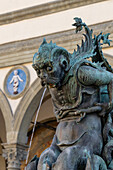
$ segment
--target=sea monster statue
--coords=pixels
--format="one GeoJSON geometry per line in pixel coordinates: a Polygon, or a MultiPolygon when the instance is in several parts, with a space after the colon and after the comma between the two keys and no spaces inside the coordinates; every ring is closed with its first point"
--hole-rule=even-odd
{"type": "Polygon", "coordinates": [[[84,28],[85,29],[84,38],[82,42],[81,46],[77,45],[77,50],[74,50],[73,54],[70,54],[66,49],[62,48],[51,42],[47,43],[45,39],[43,41],[38,51],[33,58],[33,68],[37,71],[38,76],[41,80],[42,86],[46,86],[48,88],[52,98],[54,108],[54,112],[58,122],[59,122],[51,146],[42,153],[37,164],[32,169],[32,164],[29,164],[29,169],[44,170],[109,170],[113,170],[113,126],[112,122],[113,114],[112,107],[113,109],[113,71],[111,67],[103,55],[102,48],[102,44],[106,44],[110,45],[109,34],[101,34],[92,36],[92,30],[88,28],[88,26],[79,18],[74,18],[75,23],[72,25],[76,27],[76,33],[80,31],[84,28]]]}

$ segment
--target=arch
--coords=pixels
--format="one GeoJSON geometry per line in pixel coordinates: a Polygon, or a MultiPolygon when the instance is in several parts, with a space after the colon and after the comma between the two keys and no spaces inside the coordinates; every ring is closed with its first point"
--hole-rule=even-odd
{"type": "Polygon", "coordinates": [[[9,131],[13,131],[12,130],[13,126],[12,128],[13,115],[10,105],[7,98],[4,93],[3,93],[1,89],[0,90],[0,108],[2,112],[5,123],[6,129],[6,133],[11,132],[9,131]]]}
{"type": "Polygon", "coordinates": [[[40,100],[43,90],[42,86],[41,86],[39,78],[37,78],[33,83],[24,96],[20,102],[19,105],[16,110],[14,117],[14,130],[17,134],[15,141],[18,143],[22,143],[25,144],[26,142],[26,138],[28,129],[33,116],[34,116],[35,110],[36,112],[37,107],[39,104],[40,100]]]}

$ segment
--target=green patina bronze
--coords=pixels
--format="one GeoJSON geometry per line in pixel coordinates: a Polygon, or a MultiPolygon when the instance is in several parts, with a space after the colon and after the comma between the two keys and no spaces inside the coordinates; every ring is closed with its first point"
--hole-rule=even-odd
{"type": "MultiPolygon", "coordinates": [[[[36,71],[38,76],[41,80],[42,86],[46,86],[49,90],[52,98],[54,108],[54,112],[56,117],[59,122],[58,126],[51,145],[48,149],[43,152],[40,158],[36,169],[41,170],[49,169],[54,170],[86,170],[90,169],[95,170],[102,170],[113,169],[113,156],[112,152],[113,148],[113,127],[112,120],[113,112],[112,114],[113,102],[113,71],[111,67],[107,61],[104,57],[102,50],[102,45],[106,44],[110,45],[109,33],[105,35],[101,33],[93,36],[93,31],[89,29],[87,25],[79,18],[74,18],[75,23],[72,25],[76,27],[76,33],[80,31],[84,28],[85,30],[84,36],[84,40],[82,40],[81,46],[77,45],[77,50],[74,50],[73,54],[70,54],[66,49],[62,48],[51,42],[47,43],[45,39],[43,41],[38,51],[33,58],[33,66],[36,71]]],[[[32,164],[28,167],[32,168],[32,164]]]]}

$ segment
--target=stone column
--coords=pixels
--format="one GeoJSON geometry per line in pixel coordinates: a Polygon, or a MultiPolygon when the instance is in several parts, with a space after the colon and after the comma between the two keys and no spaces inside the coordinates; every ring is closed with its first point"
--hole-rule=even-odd
{"type": "Polygon", "coordinates": [[[8,165],[7,169],[10,170],[20,170],[21,162],[22,161],[26,159],[27,151],[25,150],[29,147],[28,146],[20,144],[13,144],[15,143],[9,144],[6,143],[2,144],[4,148],[3,151],[3,157],[7,160],[8,164],[8,165]]]}

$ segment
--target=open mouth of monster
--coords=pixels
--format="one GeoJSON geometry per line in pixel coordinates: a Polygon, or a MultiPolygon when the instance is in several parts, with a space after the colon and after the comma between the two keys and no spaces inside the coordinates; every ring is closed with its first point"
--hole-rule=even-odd
{"type": "Polygon", "coordinates": [[[42,86],[49,86],[51,88],[56,88],[60,86],[60,82],[58,78],[52,77],[53,78],[42,79],[41,82],[42,86]]]}

